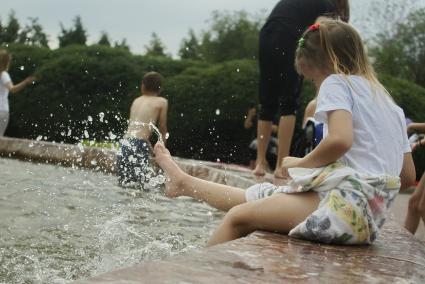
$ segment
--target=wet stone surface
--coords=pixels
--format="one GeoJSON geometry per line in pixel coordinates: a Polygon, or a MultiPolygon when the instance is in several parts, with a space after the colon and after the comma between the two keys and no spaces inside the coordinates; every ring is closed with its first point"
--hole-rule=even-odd
{"type": "Polygon", "coordinates": [[[323,245],[290,238],[286,236],[261,232],[257,232],[245,238],[210,248],[194,253],[174,257],[164,260],[141,264],[130,268],[104,274],[89,280],[76,282],[80,283],[145,283],[319,283],[425,283],[425,246],[392,221],[389,221],[375,244],[370,246],[335,246],[323,245]]]}

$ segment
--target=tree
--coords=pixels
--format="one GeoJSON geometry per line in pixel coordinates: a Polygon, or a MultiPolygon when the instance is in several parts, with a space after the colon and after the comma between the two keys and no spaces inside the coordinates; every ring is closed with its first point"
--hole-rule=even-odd
{"type": "Polygon", "coordinates": [[[236,59],[251,59],[256,57],[258,53],[258,41],[259,33],[263,20],[263,16],[250,16],[244,11],[240,11],[231,13],[227,12],[221,13],[223,12],[214,11],[212,17],[212,22],[210,30],[203,33],[201,45],[202,54],[208,61],[219,62],[236,59]]]}
{"type": "Polygon", "coordinates": [[[101,36],[98,42],[99,45],[111,46],[111,45],[108,34],[107,33],[103,31],[101,34],[101,36]]]}
{"type": "Polygon", "coordinates": [[[15,42],[18,38],[19,28],[20,30],[20,25],[15,15],[15,12],[12,10],[9,15],[8,25],[4,26],[0,22],[0,43],[11,43],[15,42]]]}
{"type": "Polygon", "coordinates": [[[425,86],[425,70],[423,67],[425,64],[425,8],[411,12],[404,23],[399,23],[394,30],[394,34],[379,34],[377,38],[377,45],[372,49],[372,53],[375,59],[375,64],[378,70],[393,76],[413,81],[419,85],[425,86]]]}
{"type": "Polygon", "coordinates": [[[58,38],[59,40],[59,47],[64,47],[73,44],[85,45],[87,40],[87,33],[82,24],[81,18],[80,16],[76,16],[74,20],[74,27],[68,28],[70,29],[65,29],[63,25],[61,23],[61,36],[60,34],[58,38]]]}
{"type": "Polygon", "coordinates": [[[149,41],[149,45],[145,46],[146,51],[145,55],[148,56],[161,56],[165,57],[169,56],[165,53],[165,48],[162,42],[156,33],[152,33],[152,37],[150,43],[149,41]]]}
{"type": "Polygon", "coordinates": [[[128,44],[127,43],[126,39],[122,39],[121,42],[117,42],[117,40],[114,45],[115,48],[119,48],[124,49],[128,51],[130,50],[130,48],[128,44]]]}
{"type": "Polygon", "coordinates": [[[399,24],[405,22],[408,16],[412,10],[415,10],[419,7],[422,0],[372,0],[367,2],[366,6],[362,8],[368,12],[363,13],[353,20],[353,24],[361,30],[363,37],[371,41],[372,45],[375,43],[377,30],[380,34],[385,34],[391,37],[393,36],[399,24]]]}
{"type": "Polygon", "coordinates": [[[193,29],[189,30],[189,38],[187,39],[183,39],[179,52],[179,56],[183,59],[189,59],[198,60],[202,58],[201,49],[201,47],[199,43],[193,30],[191,30],[193,29]]]}
{"type": "Polygon", "coordinates": [[[38,18],[29,18],[29,19],[31,23],[30,25],[26,25],[24,29],[20,32],[18,40],[19,44],[20,43],[37,46],[42,47],[48,47],[48,38],[46,34],[44,32],[42,27],[38,22],[38,18]]]}

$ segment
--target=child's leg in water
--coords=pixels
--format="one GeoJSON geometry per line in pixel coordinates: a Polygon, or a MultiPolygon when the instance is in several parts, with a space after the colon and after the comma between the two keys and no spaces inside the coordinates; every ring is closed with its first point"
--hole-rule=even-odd
{"type": "Polygon", "coordinates": [[[410,198],[408,208],[408,210],[405,222],[405,228],[413,234],[415,234],[421,218],[425,224],[425,172],[422,176],[420,181],[415,191],[410,198]]]}
{"type": "Polygon", "coordinates": [[[221,224],[215,232],[208,243],[209,246],[236,239],[247,235],[256,230],[263,230],[282,233],[287,233],[293,228],[307,218],[312,212],[316,210],[319,204],[319,198],[316,192],[311,192],[295,194],[276,194],[264,199],[246,203],[245,194],[243,189],[236,188],[202,180],[191,176],[184,173],[172,159],[170,154],[166,148],[161,144],[156,144],[155,149],[156,161],[165,172],[170,180],[167,185],[166,194],[171,197],[182,196],[187,196],[204,201],[215,208],[226,211],[230,210],[224,218],[221,224]]]}
{"type": "Polygon", "coordinates": [[[182,171],[174,161],[169,152],[162,143],[157,143],[154,148],[155,159],[158,164],[164,171],[168,179],[166,186],[166,195],[170,197],[187,196],[206,202],[213,207],[223,211],[227,211],[231,208],[242,203],[246,202],[244,190],[237,188],[203,180],[189,175],[182,171]]]}

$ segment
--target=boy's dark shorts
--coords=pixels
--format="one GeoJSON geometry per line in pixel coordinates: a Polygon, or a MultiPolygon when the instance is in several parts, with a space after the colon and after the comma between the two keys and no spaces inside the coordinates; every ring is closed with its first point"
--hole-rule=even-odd
{"type": "Polygon", "coordinates": [[[296,114],[297,109],[299,108],[299,98],[301,90],[302,78],[295,69],[295,55],[297,44],[297,38],[288,32],[271,30],[264,27],[260,33],[259,60],[260,73],[259,92],[260,109],[259,116],[259,120],[272,121],[278,115],[283,116],[296,114]]]}
{"type": "Polygon", "coordinates": [[[148,143],[142,139],[130,138],[125,143],[121,143],[120,151],[117,157],[117,168],[118,180],[120,185],[128,185],[133,183],[142,184],[145,182],[145,177],[147,170],[149,166],[149,158],[150,148],[148,143]]]}

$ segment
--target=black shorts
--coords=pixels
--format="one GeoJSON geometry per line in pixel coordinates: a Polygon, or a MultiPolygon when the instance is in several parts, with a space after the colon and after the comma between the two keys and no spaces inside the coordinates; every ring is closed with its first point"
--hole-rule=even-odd
{"type": "Polygon", "coordinates": [[[120,151],[117,156],[117,171],[119,184],[124,186],[129,185],[134,183],[143,185],[146,180],[145,176],[149,167],[149,155],[150,151],[149,144],[142,139],[130,138],[121,144],[120,151]]]}
{"type": "Polygon", "coordinates": [[[281,116],[296,114],[299,105],[299,100],[302,83],[302,77],[296,72],[294,64],[295,62],[295,55],[297,44],[297,38],[289,32],[271,30],[264,27],[260,33],[259,60],[260,73],[259,94],[260,107],[259,116],[259,120],[271,121],[275,119],[278,113],[281,116]]]}

